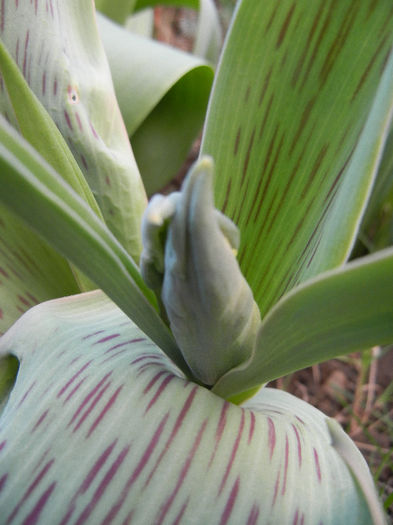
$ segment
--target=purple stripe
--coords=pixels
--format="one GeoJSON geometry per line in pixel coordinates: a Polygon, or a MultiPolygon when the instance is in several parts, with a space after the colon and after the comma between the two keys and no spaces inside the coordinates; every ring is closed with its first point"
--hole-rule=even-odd
{"type": "Polygon", "coordinates": [[[288,437],[286,434],[285,449],[285,460],[284,465],[283,484],[281,494],[284,495],[286,490],[287,476],[288,472],[289,452],[289,444],[288,437]]]}
{"type": "Polygon", "coordinates": [[[222,515],[221,518],[220,525],[226,525],[231,516],[234,505],[238,494],[240,481],[239,477],[238,477],[235,482],[233,486],[228,499],[222,515]]]}
{"type": "Polygon", "coordinates": [[[92,360],[90,360],[70,378],[70,379],[60,390],[57,395],[57,398],[61,397],[61,396],[69,387],[82,372],[86,370],[86,369],[92,362],[92,360]]]}
{"type": "Polygon", "coordinates": [[[165,390],[170,383],[175,377],[174,375],[168,375],[162,382],[158,389],[146,408],[144,414],[146,414],[154,405],[165,390]]]}
{"type": "Polygon", "coordinates": [[[181,471],[176,485],[173,491],[167,500],[160,513],[156,521],[156,525],[161,525],[165,518],[176,497],[178,492],[184,481],[187,475],[189,469],[197,451],[201,442],[203,435],[207,425],[208,420],[206,419],[202,424],[198,433],[195,439],[192,447],[189,453],[181,471]]]}
{"type": "Polygon", "coordinates": [[[83,400],[73,415],[67,426],[69,426],[74,422],[81,412],[93,397],[106,381],[108,378],[112,373],[113,372],[110,372],[103,377],[100,382],[91,389],[89,393],[85,396],[83,400]]]}
{"type": "Polygon", "coordinates": [[[321,471],[320,467],[319,458],[318,454],[315,448],[313,448],[314,456],[315,463],[317,476],[319,483],[321,483],[321,471]]]}
{"type": "Polygon", "coordinates": [[[149,484],[152,478],[163,458],[170,448],[172,444],[175,437],[179,431],[182,425],[184,420],[188,413],[191,407],[195,397],[198,390],[198,388],[196,385],[191,391],[186,400],[177,418],[171,433],[150,474],[147,480],[144,485],[144,488],[149,484]]]}
{"type": "Polygon", "coordinates": [[[51,459],[41,470],[25,492],[22,497],[16,505],[6,521],[7,525],[11,523],[14,519],[18,513],[20,509],[26,501],[31,495],[45,476],[50,469],[53,463],[54,463],[54,459],[51,459]]]}
{"type": "Polygon", "coordinates": [[[269,417],[268,418],[268,440],[270,452],[270,459],[271,461],[273,455],[276,443],[276,435],[275,428],[273,420],[269,417]]]}
{"type": "Polygon", "coordinates": [[[111,397],[101,412],[95,420],[89,429],[88,434],[87,432],[86,438],[89,438],[99,424],[100,424],[107,413],[114,404],[116,400],[118,395],[124,386],[122,384],[115,392],[111,397]]]}
{"type": "Polygon", "coordinates": [[[119,334],[111,334],[111,335],[104,337],[103,338],[99,340],[94,342],[93,345],[104,343],[115,338],[119,337],[121,335],[119,334]]]}
{"type": "Polygon", "coordinates": [[[145,467],[159,442],[162,433],[169,417],[169,413],[166,413],[157,428],[152,438],[144,452],[138,464],[132,474],[127,481],[123,489],[119,498],[110,510],[102,522],[102,525],[109,523],[111,523],[118,513],[127,497],[132,486],[139,476],[145,467]]]}
{"type": "Polygon", "coordinates": [[[53,482],[46,490],[42,495],[35,506],[31,512],[26,518],[23,523],[23,525],[34,525],[38,522],[40,515],[46,504],[54,489],[56,485],[56,482],[53,482]]]}
{"type": "Polygon", "coordinates": [[[110,468],[107,472],[102,481],[96,490],[92,498],[88,504],[84,509],[75,523],[75,525],[81,525],[85,523],[87,519],[94,510],[97,504],[100,500],[122,464],[130,449],[130,444],[129,446],[124,447],[110,468]]]}
{"type": "Polygon", "coordinates": [[[242,435],[244,428],[245,422],[245,418],[244,409],[242,409],[242,414],[240,423],[237,435],[232,450],[229,462],[228,462],[225,473],[222,479],[218,493],[220,495],[225,486],[227,480],[233,465],[239,446],[242,435]]]}
{"type": "Polygon", "coordinates": [[[111,454],[118,440],[114,440],[105,450],[97,460],[85,478],[77,491],[73,497],[66,513],[62,520],[61,519],[60,525],[66,525],[70,519],[76,508],[76,501],[79,496],[85,493],[89,488],[99,472],[102,468],[111,454]]]}

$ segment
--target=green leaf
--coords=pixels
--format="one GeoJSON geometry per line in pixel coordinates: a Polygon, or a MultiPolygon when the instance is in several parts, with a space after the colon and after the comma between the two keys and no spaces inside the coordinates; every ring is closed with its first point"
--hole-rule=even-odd
{"type": "Polygon", "coordinates": [[[129,32],[102,17],[98,17],[100,31],[108,58],[119,104],[148,195],[156,192],[172,179],[183,163],[193,142],[202,126],[213,77],[213,70],[200,59],[129,32]]]}
{"type": "Polygon", "coordinates": [[[7,206],[63,255],[74,264],[105,292],[177,363],[185,368],[183,360],[167,328],[149,301],[154,301],[151,293],[146,287],[133,260],[101,221],[92,211],[33,149],[17,135],[15,131],[4,120],[0,120],[0,181],[1,185],[0,202],[7,206]]]}
{"type": "Polygon", "coordinates": [[[123,24],[128,16],[133,10],[138,0],[118,0],[114,2],[113,0],[95,0],[95,5],[96,9],[106,16],[118,23],[123,24]]]}
{"type": "Polygon", "coordinates": [[[342,268],[333,270],[299,286],[285,296],[276,304],[263,321],[259,332],[253,357],[245,364],[229,372],[218,381],[213,389],[219,395],[226,396],[252,388],[260,384],[319,362],[352,352],[369,348],[373,346],[393,343],[393,249],[389,249],[361,259],[347,265],[342,268]]]}
{"type": "Polygon", "coordinates": [[[0,203],[0,335],[6,331],[24,312],[32,306],[41,302],[58,297],[74,294],[80,291],[69,265],[64,259],[2,205],[0,203]]]}
{"type": "Polygon", "coordinates": [[[242,233],[239,261],[264,316],[279,298],[299,283],[346,260],[353,243],[378,164],[391,115],[393,84],[392,61],[388,59],[393,39],[393,6],[384,0],[350,0],[343,2],[335,0],[266,1],[242,0],[239,5],[224,49],[211,100],[202,145],[202,152],[215,158],[217,172],[216,187],[217,204],[239,227],[242,233]]]}
{"type": "Polygon", "coordinates": [[[48,111],[68,143],[97,200],[109,228],[136,260],[141,250],[140,233],[140,219],[146,204],[146,196],[124,126],[115,96],[108,63],[98,33],[93,2],[70,1],[55,3],[36,2],[8,3],[2,21],[2,41],[19,67],[31,88],[48,111]]]}
{"type": "MultiPolygon", "coordinates": [[[[31,310],[0,341],[0,353],[7,354],[11,348],[21,362],[16,384],[0,419],[0,445],[1,515],[15,524],[38,520],[42,523],[136,523],[218,523],[323,523],[327,525],[369,525],[371,521],[365,501],[342,458],[331,445],[331,438],[324,415],[309,405],[283,392],[264,389],[244,407],[234,406],[184,378],[168,359],[100,291],[43,304],[31,310]]],[[[359,468],[368,476],[366,463],[360,458],[359,468]]]]}

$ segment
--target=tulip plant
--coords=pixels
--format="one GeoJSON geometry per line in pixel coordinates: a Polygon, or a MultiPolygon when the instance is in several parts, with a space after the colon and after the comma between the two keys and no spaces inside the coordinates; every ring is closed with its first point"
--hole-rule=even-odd
{"type": "MultiPolygon", "coordinates": [[[[203,60],[176,54],[172,86],[188,71],[194,71],[189,107],[177,111],[184,128],[177,134],[174,104],[185,102],[185,84],[143,105],[150,86],[142,81],[147,71],[164,79],[164,54],[155,64],[137,59],[144,45],[139,39],[135,54],[126,47],[132,36],[109,20],[96,16],[91,0],[7,0],[0,3],[1,118],[0,123],[0,331],[0,523],[5,524],[199,524],[382,525],[386,520],[367,466],[361,454],[336,421],[288,393],[264,386],[282,375],[343,354],[393,342],[393,249],[388,248],[348,263],[377,175],[390,127],[393,108],[393,6],[388,0],[239,0],[219,61],[205,121],[200,155],[177,193],[153,196],[148,205],[144,185],[153,191],[168,178],[160,173],[185,146],[184,136],[195,135],[211,72],[203,60]],[[135,161],[128,137],[139,152],[135,161]]],[[[96,2],[105,12],[110,14],[112,2],[96,2]]],[[[124,2],[125,9],[124,13],[139,2],[124,2]]]]}

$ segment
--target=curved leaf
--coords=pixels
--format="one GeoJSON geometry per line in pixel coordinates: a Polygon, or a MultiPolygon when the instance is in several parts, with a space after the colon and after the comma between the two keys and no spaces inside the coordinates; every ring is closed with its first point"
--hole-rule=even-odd
{"type": "Polygon", "coordinates": [[[333,0],[267,1],[241,0],[224,49],[209,108],[201,152],[215,158],[218,176],[216,182],[217,205],[236,222],[242,233],[239,261],[264,316],[275,302],[298,283],[340,264],[345,260],[352,245],[373,180],[391,115],[393,86],[392,60],[387,63],[393,40],[393,5],[385,0],[351,0],[344,2],[333,0]]]}
{"type": "Polygon", "coordinates": [[[140,219],[146,204],[146,196],[124,126],[115,96],[108,63],[98,34],[93,3],[70,0],[66,2],[7,2],[7,8],[2,10],[0,30],[2,40],[34,92],[52,117],[71,149],[95,196],[110,229],[134,258],[138,259],[141,248],[140,233],[140,219]]]}
{"type": "Polygon", "coordinates": [[[84,273],[115,301],[172,359],[185,369],[184,361],[167,328],[149,301],[155,302],[151,293],[146,287],[133,260],[106,227],[87,205],[43,160],[4,120],[0,120],[0,181],[2,189],[0,200],[84,273]]]}
{"type": "Polygon", "coordinates": [[[108,58],[120,107],[147,192],[151,194],[160,189],[175,175],[183,163],[194,139],[202,127],[213,77],[213,70],[200,59],[129,32],[102,17],[98,17],[100,31],[108,58]]]}
{"type": "MultiPolygon", "coordinates": [[[[336,525],[370,525],[370,516],[364,500],[346,465],[333,447],[324,416],[314,408],[283,392],[264,389],[245,408],[234,406],[184,378],[160,351],[109,301],[99,291],[51,302],[32,309],[0,341],[1,353],[15,352],[21,363],[16,383],[0,420],[0,445],[1,515],[15,525],[29,521],[58,524],[134,523],[139,524],[201,523],[246,524],[320,523],[336,525]],[[28,457],[20,451],[29,449],[28,457]]],[[[360,460],[360,467],[368,476],[365,462],[360,460]]]]}
{"type": "Polygon", "coordinates": [[[213,390],[223,397],[252,388],[265,382],[325,360],[352,352],[369,348],[373,346],[393,343],[393,249],[389,249],[349,264],[339,269],[333,270],[299,286],[281,299],[273,308],[262,322],[253,356],[247,363],[229,372],[218,381],[213,390]]]}

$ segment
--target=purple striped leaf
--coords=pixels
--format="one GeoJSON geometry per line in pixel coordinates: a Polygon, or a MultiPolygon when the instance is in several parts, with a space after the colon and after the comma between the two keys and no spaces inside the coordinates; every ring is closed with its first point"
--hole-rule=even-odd
{"type": "MultiPolygon", "coordinates": [[[[341,455],[335,451],[324,414],[286,393],[265,388],[243,406],[236,406],[187,380],[159,349],[111,302],[99,291],[42,304],[30,310],[0,340],[0,355],[15,354],[21,362],[17,379],[0,419],[0,514],[5,524],[154,524],[193,523],[242,524],[369,524],[371,520],[366,502],[341,455]]],[[[369,476],[366,465],[359,454],[359,464],[364,476],[369,476]]]]}

